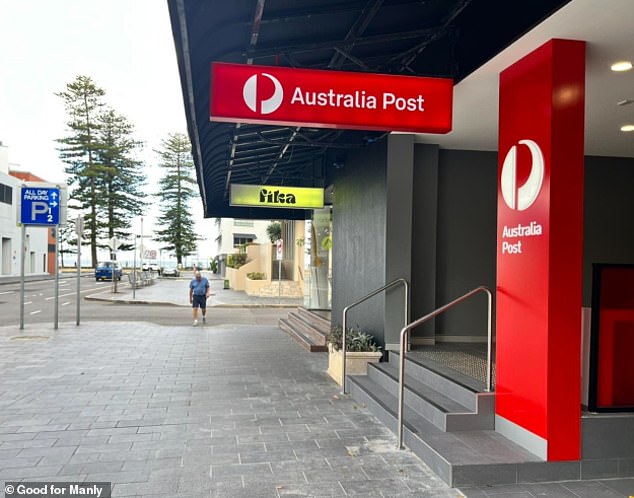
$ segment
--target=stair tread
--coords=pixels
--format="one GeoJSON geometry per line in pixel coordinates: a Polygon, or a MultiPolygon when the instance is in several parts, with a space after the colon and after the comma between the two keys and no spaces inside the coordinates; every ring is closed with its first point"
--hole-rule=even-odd
{"type": "Polygon", "coordinates": [[[327,337],[309,325],[298,321],[289,315],[289,317],[285,319],[289,327],[300,333],[308,339],[311,343],[320,345],[325,347],[327,343],[327,337]]]}
{"type": "MultiPolygon", "coordinates": [[[[463,374],[462,373],[429,359],[422,361],[419,359],[406,355],[406,361],[411,362],[423,368],[430,370],[438,375],[447,379],[459,386],[475,393],[485,392],[485,384],[478,380],[463,374]]],[[[389,363],[393,363],[398,364],[399,352],[397,351],[391,351],[390,354],[389,363]]]]}
{"type": "Polygon", "coordinates": [[[304,307],[298,307],[296,314],[303,317],[308,321],[309,321],[322,330],[326,331],[326,334],[329,333],[331,326],[330,320],[304,307]]]}
{"type": "MultiPolygon", "coordinates": [[[[529,462],[543,462],[539,458],[493,430],[478,430],[454,432],[444,432],[425,419],[405,404],[404,409],[404,423],[406,427],[445,460],[454,466],[467,465],[502,464],[513,464],[529,462]]],[[[368,395],[376,400],[392,417],[397,418],[398,408],[398,398],[365,376],[348,377],[349,382],[358,386],[368,395]]]]}
{"type": "Polygon", "coordinates": [[[279,328],[290,336],[306,349],[312,352],[322,352],[327,351],[327,347],[324,342],[324,344],[317,343],[313,341],[313,339],[295,328],[290,324],[288,320],[284,318],[280,318],[278,324],[279,328]]]}
{"type": "Polygon", "coordinates": [[[328,333],[319,328],[312,323],[306,320],[300,315],[294,312],[290,312],[287,318],[289,322],[293,322],[298,324],[298,326],[305,327],[309,329],[313,333],[321,337],[325,340],[328,334],[328,333]]]}
{"type": "MultiPolygon", "coordinates": [[[[475,413],[475,412],[456,401],[446,396],[437,390],[415,379],[410,378],[406,378],[405,388],[415,393],[433,405],[438,409],[445,413],[475,413]]],[[[399,376],[399,372],[397,367],[389,363],[380,363],[371,365],[371,366],[381,371],[392,379],[398,386],[399,376]]]]}

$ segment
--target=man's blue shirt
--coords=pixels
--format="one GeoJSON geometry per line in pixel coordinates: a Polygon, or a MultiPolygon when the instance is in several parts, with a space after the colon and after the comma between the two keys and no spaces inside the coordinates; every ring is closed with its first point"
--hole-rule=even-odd
{"type": "Polygon", "coordinates": [[[195,277],[190,283],[190,289],[192,289],[194,295],[206,295],[209,284],[208,280],[203,276],[199,282],[195,277]]]}

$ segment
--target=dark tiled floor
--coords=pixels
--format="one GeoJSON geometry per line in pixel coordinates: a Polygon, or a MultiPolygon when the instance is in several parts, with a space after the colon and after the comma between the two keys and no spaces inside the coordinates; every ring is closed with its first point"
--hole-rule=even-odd
{"type": "Polygon", "coordinates": [[[462,493],[468,498],[540,498],[544,497],[553,498],[620,498],[625,497],[632,498],[634,494],[634,477],[624,479],[618,479],[595,481],[572,481],[552,483],[525,484],[470,488],[461,488],[462,493]]]}
{"type": "Polygon", "coordinates": [[[362,406],[339,394],[339,387],[325,374],[327,353],[307,353],[276,327],[233,325],[197,327],[166,327],[144,323],[86,323],[79,327],[63,323],[56,332],[47,325],[33,326],[22,332],[13,327],[0,328],[0,481],[104,481],[113,483],[113,496],[131,496],[252,498],[309,496],[420,497],[456,498],[462,494],[446,485],[411,452],[395,450],[396,438],[362,406]],[[36,340],[16,340],[11,337],[26,334],[41,336],[36,340]]]}
{"type": "Polygon", "coordinates": [[[276,327],[261,325],[230,325],[199,327],[163,327],[150,323],[86,323],[79,327],[63,323],[56,332],[47,325],[33,326],[23,332],[14,327],[0,327],[0,480],[112,481],[113,496],[210,497],[237,498],[328,496],[453,498],[622,497],[634,497],[634,479],[623,479],[450,489],[411,452],[395,450],[395,438],[366,408],[339,394],[339,388],[326,374],[326,353],[307,353],[276,327]],[[34,340],[11,340],[15,335],[34,335],[34,340]]]}

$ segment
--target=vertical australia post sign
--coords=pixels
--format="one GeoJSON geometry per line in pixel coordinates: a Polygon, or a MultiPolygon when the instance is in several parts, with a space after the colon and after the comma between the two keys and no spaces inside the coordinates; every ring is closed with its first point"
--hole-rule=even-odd
{"type": "Polygon", "coordinates": [[[448,133],[452,127],[453,83],[452,79],[348,72],[219,63],[211,63],[210,121],[239,122],[262,124],[276,124],[313,127],[430,133],[448,133]]]}
{"type": "Polygon", "coordinates": [[[579,41],[551,40],[503,71],[500,76],[497,256],[496,353],[496,430],[519,443],[545,460],[578,460],[580,456],[580,373],[583,202],[585,61],[585,44],[579,41]]]}

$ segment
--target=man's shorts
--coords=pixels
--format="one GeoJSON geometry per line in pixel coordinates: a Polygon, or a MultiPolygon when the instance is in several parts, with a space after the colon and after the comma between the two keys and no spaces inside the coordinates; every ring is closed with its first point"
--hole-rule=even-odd
{"type": "Polygon", "coordinates": [[[192,306],[193,308],[200,307],[201,309],[205,309],[206,307],[206,299],[207,299],[205,295],[198,295],[194,294],[193,297],[192,302],[192,306]]]}

